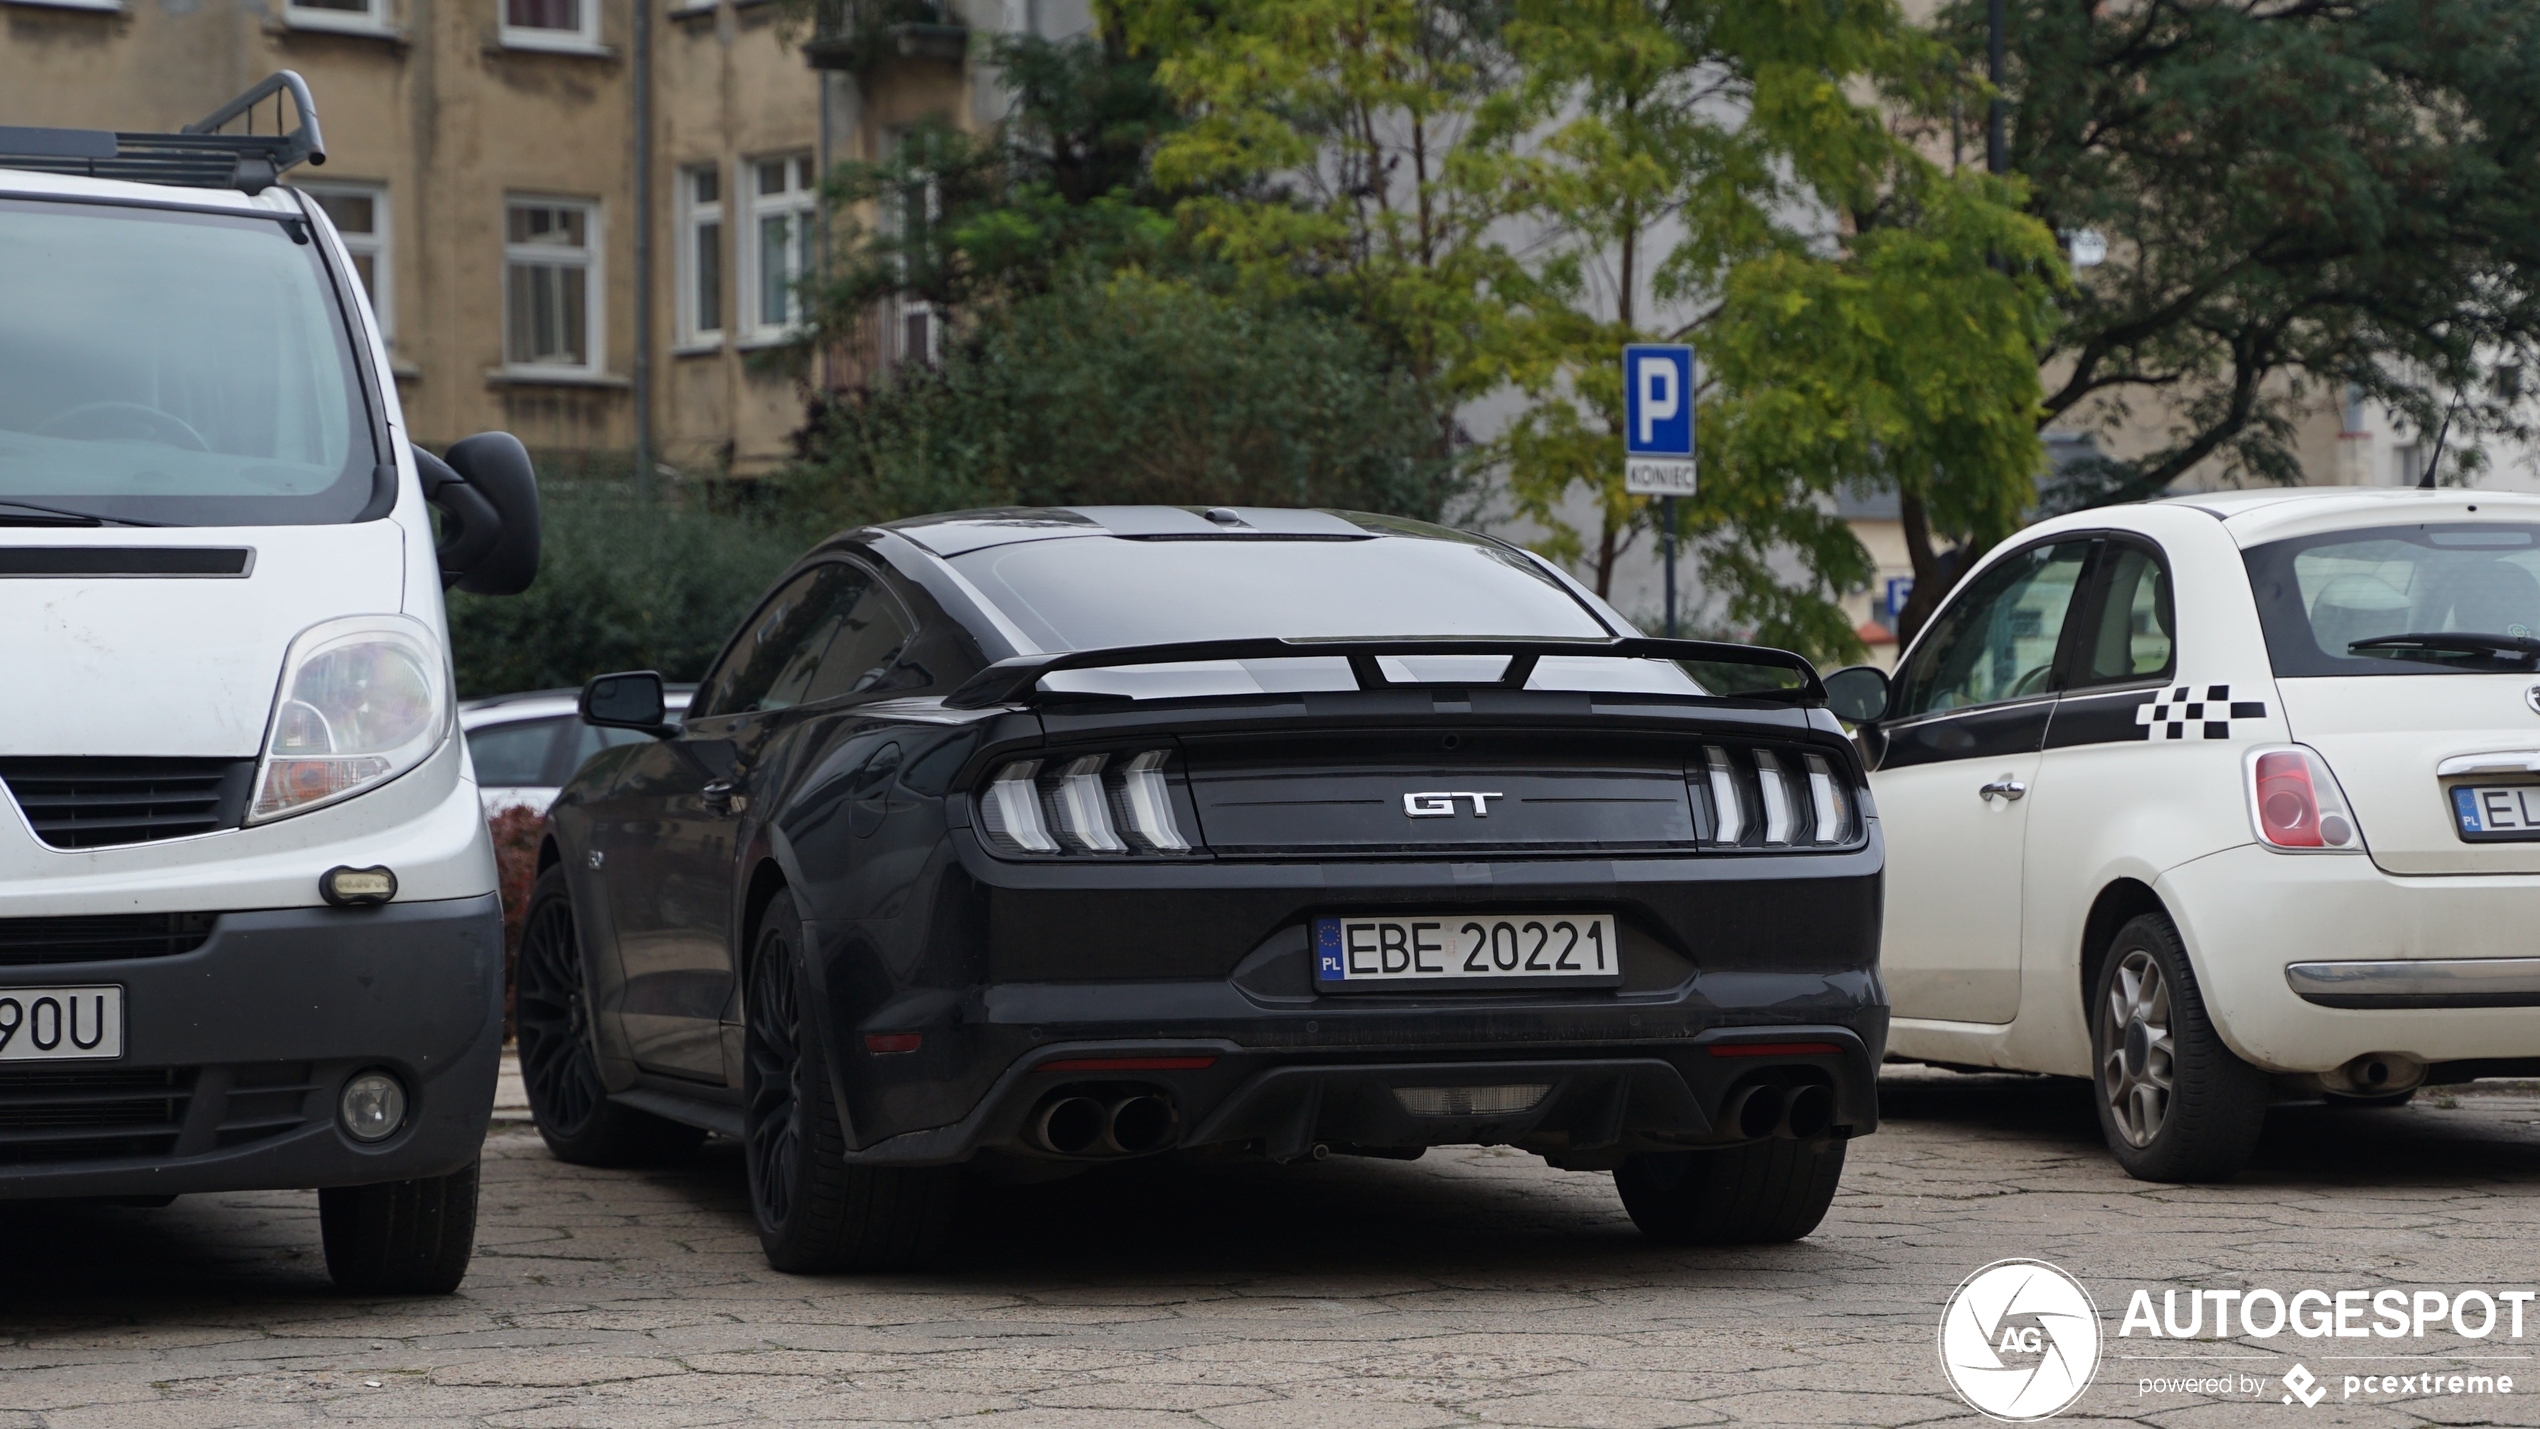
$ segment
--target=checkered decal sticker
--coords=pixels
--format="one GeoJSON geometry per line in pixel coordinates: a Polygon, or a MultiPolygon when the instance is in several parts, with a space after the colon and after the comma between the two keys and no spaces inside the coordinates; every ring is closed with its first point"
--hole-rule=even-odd
{"type": "Polygon", "coordinates": [[[2265,719],[2267,710],[2261,701],[2232,701],[2228,684],[2205,686],[2202,698],[2192,698],[2194,687],[2181,686],[2163,693],[2137,707],[2136,722],[2142,739],[2180,740],[2196,738],[2211,740],[2230,739],[2232,719],[2265,719]],[[2201,734],[2190,734],[2191,729],[2201,730],[2201,734]]]}

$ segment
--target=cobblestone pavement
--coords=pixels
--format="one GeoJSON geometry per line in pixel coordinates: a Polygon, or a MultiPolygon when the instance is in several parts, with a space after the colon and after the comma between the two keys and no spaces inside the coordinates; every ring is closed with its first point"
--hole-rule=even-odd
{"type": "Polygon", "coordinates": [[[1283,1168],[1138,1168],[978,1198],[972,1238],[953,1267],[921,1276],[803,1279],[769,1272],[749,1228],[738,1156],[721,1143],[676,1170],[604,1173],[557,1164],[524,1126],[502,1125],[489,1146],[482,1238],[472,1279],[448,1300],[377,1301],[336,1296],[324,1282],[311,1194],[191,1196],[164,1210],[0,1207],[0,1429],[307,1424],[586,1426],[854,1423],[1121,1429],[1421,1429],[1434,1425],[1906,1424],[1972,1418],[1945,1387],[1934,1348],[1941,1305],[1966,1274],[1999,1256],[2040,1256],[2083,1277],[2112,1331],[2098,1381],[2070,1415],[2180,1426],[2260,1422],[2540,1423],[2540,1314],[2528,1339],[2181,1343],[2112,1336],[2132,1289],[2194,1286],[2515,1288],[2539,1283],[2540,1097],[2529,1088],[2425,1098],[2403,1110],[2279,1112],[2257,1168],[2224,1188],[2162,1188],[2127,1181],[2107,1161],[2077,1084],[1913,1071],[1889,1079],[1886,1129],[1855,1146],[1841,1196],[1820,1232],[1796,1246],[1664,1251],[1637,1240],[1603,1175],[1559,1172],[1524,1154],[1467,1148],[1409,1163],[1345,1160],[1283,1168]],[[2323,1358],[2320,1352],[2425,1350],[2528,1381],[2510,1395],[2342,1395],[2342,1376],[2426,1365],[2323,1358]],[[2286,1408],[2278,1379],[2302,1353],[2333,1391],[2314,1408],[2286,1408]],[[2145,1377],[2247,1375],[2228,1396],[2142,1392],[2145,1377]]]}

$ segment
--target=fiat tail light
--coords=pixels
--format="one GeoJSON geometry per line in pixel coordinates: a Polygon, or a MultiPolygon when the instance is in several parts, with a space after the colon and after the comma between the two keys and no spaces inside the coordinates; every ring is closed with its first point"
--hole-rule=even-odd
{"type": "Polygon", "coordinates": [[[2359,852],[2364,849],[2360,831],[2326,762],[2317,753],[2297,745],[2252,749],[2246,763],[2252,820],[2259,839],[2273,849],[2312,852],[2359,852]]]}

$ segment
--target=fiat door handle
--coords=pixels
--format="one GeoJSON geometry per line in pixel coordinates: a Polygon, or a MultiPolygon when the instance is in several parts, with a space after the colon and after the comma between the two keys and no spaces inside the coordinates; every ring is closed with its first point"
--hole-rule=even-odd
{"type": "Polygon", "coordinates": [[[2024,797],[2028,786],[2014,777],[2005,776],[1980,787],[1978,792],[1981,799],[1988,802],[1997,797],[2009,801],[2016,801],[2024,797]]]}

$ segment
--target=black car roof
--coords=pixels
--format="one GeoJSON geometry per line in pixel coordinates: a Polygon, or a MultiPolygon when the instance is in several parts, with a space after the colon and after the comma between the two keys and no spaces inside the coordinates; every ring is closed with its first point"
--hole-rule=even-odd
{"type": "Polygon", "coordinates": [[[1044,539],[1107,537],[1137,540],[1276,539],[1362,540],[1388,536],[1490,545],[1486,538],[1420,521],[1361,512],[1300,508],[1149,505],[1001,508],[926,515],[888,523],[883,527],[944,558],[991,547],[1044,539]]]}

